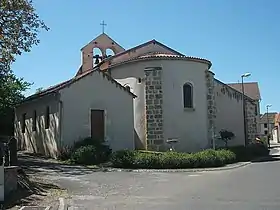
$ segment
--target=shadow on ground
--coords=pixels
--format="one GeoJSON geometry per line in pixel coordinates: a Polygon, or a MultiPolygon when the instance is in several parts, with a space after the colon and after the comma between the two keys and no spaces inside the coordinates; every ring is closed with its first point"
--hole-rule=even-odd
{"type": "Polygon", "coordinates": [[[5,197],[4,208],[4,209],[8,209],[13,207],[17,205],[23,206],[24,205],[31,205],[35,202],[39,202],[45,198],[50,190],[62,190],[57,186],[49,183],[45,183],[43,182],[30,180],[28,175],[22,169],[18,169],[18,190],[7,197],[5,197]]]}
{"type": "Polygon", "coordinates": [[[60,162],[53,159],[51,159],[39,156],[35,156],[27,153],[20,153],[19,152],[18,157],[19,166],[25,170],[25,171],[28,175],[41,173],[39,174],[44,175],[49,175],[53,176],[55,175],[68,176],[72,176],[83,175],[95,172],[96,171],[101,171],[97,169],[91,169],[84,166],[64,164],[60,162]]]}
{"type": "Polygon", "coordinates": [[[262,162],[267,162],[280,161],[280,155],[272,155],[274,154],[270,155],[266,157],[265,157],[255,160],[250,161],[253,163],[262,162]]]}

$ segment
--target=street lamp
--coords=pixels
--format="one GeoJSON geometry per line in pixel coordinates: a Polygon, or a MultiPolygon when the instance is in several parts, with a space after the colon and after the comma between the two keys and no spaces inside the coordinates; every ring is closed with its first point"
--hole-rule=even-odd
{"type": "Polygon", "coordinates": [[[270,143],[269,134],[270,133],[269,130],[269,122],[268,109],[273,106],[271,104],[267,104],[269,105],[266,105],[267,117],[267,128],[268,130],[267,135],[267,139],[268,147],[270,147],[270,143]]]}
{"type": "Polygon", "coordinates": [[[244,85],[244,78],[248,77],[252,74],[248,73],[243,74],[241,75],[242,87],[242,95],[243,109],[243,113],[244,129],[245,145],[246,147],[248,143],[247,132],[247,128],[246,113],[246,105],[245,100],[244,85]]]}

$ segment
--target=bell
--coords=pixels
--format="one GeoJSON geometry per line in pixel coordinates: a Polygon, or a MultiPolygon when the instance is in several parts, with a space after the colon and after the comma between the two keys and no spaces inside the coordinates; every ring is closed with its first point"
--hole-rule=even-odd
{"type": "Polygon", "coordinates": [[[97,56],[94,56],[95,60],[94,64],[99,64],[99,55],[95,55],[97,56]]]}
{"type": "Polygon", "coordinates": [[[99,58],[96,58],[95,62],[93,63],[95,64],[99,64],[99,58]]]}

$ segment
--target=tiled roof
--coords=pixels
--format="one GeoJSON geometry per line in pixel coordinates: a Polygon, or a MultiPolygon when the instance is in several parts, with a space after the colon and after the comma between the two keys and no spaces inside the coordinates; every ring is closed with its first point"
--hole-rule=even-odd
{"type": "Polygon", "coordinates": [[[110,60],[124,54],[129,52],[132,51],[133,51],[146,46],[150,44],[157,44],[171,51],[172,52],[176,53],[175,54],[184,56],[183,54],[163,44],[159,42],[154,39],[149,41],[134,47],[122,52],[116,54],[107,58],[106,60],[110,60]]]}
{"type": "Polygon", "coordinates": [[[278,114],[275,112],[271,112],[273,113],[267,113],[269,114],[266,113],[262,115],[261,115],[260,119],[260,123],[267,123],[268,120],[270,124],[271,123],[274,123],[275,121],[275,116],[278,114]],[[267,117],[268,115],[268,119],[267,121],[267,117]]]}
{"type": "Polygon", "coordinates": [[[131,92],[126,88],[119,83],[109,75],[106,73],[101,71],[97,68],[95,68],[93,69],[88,71],[75,77],[71,79],[50,87],[44,90],[34,94],[26,98],[23,102],[23,103],[27,101],[28,101],[54,93],[64,88],[69,85],[70,85],[84,77],[92,73],[99,73],[103,75],[103,77],[105,77],[111,82],[115,83],[117,86],[118,87],[127,92],[135,98],[137,96],[131,92]]]}
{"type": "MultiPolygon", "coordinates": [[[[260,100],[261,98],[259,89],[258,84],[257,82],[249,82],[247,83],[248,82],[244,83],[244,91],[245,95],[246,95],[255,100],[260,100]]],[[[228,83],[230,84],[226,84],[229,86],[241,92],[242,92],[242,87],[241,83],[228,83]]]]}
{"type": "Polygon", "coordinates": [[[110,66],[111,67],[117,66],[122,64],[131,62],[136,61],[142,60],[157,59],[161,59],[178,60],[186,60],[191,61],[204,63],[209,65],[207,66],[210,68],[212,64],[211,61],[201,58],[194,57],[181,55],[176,55],[168,53],[158,52],[150,52],[143,55],[140,55],[140,56],[116,63],[110,66]]]}
{"type": "MultiPolygon", "coordinates": [[[[242,92],[237,89],[234,88],[225,83],[224,83],[221,81],[215,78],[214,79],[214,80],[222,85],[223,85],[229,88],[233,91],[238,92],[236,93],[242,94],[242,92]]],[[[245,96],[244,94],[245,99],[250,100],[252,102],[255,100],[253,99],[249,96],[245,94],[245,96]]]]}

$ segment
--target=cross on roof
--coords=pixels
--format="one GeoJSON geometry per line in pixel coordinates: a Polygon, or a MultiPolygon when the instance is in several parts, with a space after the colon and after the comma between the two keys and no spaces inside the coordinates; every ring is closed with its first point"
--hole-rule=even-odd
{"type": "Polygon", "coordinates": [[[105,26],[107,26],[107,23],[106,25],[103,19],[102,23],[99,24],[102,26],[102,33],[104,33],[105,26]]]}

